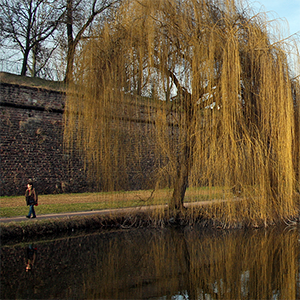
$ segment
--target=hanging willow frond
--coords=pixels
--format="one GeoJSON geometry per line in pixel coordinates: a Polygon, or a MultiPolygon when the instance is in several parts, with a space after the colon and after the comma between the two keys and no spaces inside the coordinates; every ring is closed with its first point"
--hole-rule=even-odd
{"type": "Polygon", "coordinates": [[[169,205],[181,208],[187,187],[217,189],[222,191],[221,198],[234,199],[237,192],[243,204],[237,209],[229,203],[222,208],[222,213],[229,221],[241,217],[251,220],[267,222],[295,215],[298,211],[296,194],[299,176],[299,80],[291,80],[291,72],[286,51],[286,41],[271,43],[263,15],[251,16],[233,1],[193,0],[144,0],[140,1],[130,1],[122,6],[115,19],[94,33],[95,38],[87,42],[79,59],[75,78],[77,82],[69,89],[66,107],[65,144],[67,149],[77,148],[85,159],[90,178],[97,181],[102,190],[161,188],[167,187],[175,189],[169,205]]]}

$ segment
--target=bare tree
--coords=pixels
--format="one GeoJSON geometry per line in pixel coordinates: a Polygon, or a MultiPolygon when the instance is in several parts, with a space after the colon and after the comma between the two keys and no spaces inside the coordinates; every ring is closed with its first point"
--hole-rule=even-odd
{"type": "Polygon", "coordinates": [[[59,0],[22,0],[18,1],[4,0],[0,0],[1,18],[2,41],[5,41],[6,46],[18,48],[22,55],[22,64],[21,75],[26,75],[29,63],[30,53],[32,53],[34,58],[32,69],[32,74],[35,75],[35,59],[42,50],[42,44],[49,40],[57,28],[64,14],[59,0]]]}
{"type": "Polygon", "coordinates": [[[65,21],[67,30],[67,59],[66,57],[67,62],[66,71],[65,82],[69,82],[72,81],[73,75],[74,60],[76,48],[86,33],[97,16],[98,16],[117,6],[122,0],[95,0],[91,1],[79,0],[66,0],[66,17],[65,21]]]}

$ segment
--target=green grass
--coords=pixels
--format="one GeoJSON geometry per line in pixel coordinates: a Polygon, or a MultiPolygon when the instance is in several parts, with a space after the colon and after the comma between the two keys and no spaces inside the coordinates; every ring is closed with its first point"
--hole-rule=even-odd
{"type": "MultiPolygon", "coordinates": [[[[42,195],[39,196],[39,205],[35,207],[36,214],[38,215],[73,212],[87,211],[109,209],[143,206],[148,205],[159,205],[168,203],[168,198],[172,191],[167,189],[156,191],[154,197],[150,199],[151,191],[110,192],[92,193],[70,194],[42,195]]],[[[7,217],[24,216],[28,214],[29,208],[26,204],[24,196],[6,196],[4,197],[0,197],[0,217],[7,217]]],[[[209,192],[207,188],[191,188],[186,192],[185,202],[207,201],[211,199],[222,198],[220,189],[215,189],[209,192]]]]}
{"type": "MultiPolygon", "coordinates": [[[[61,213],[68,212],[75,212],[97,210],[109,209],[120,208],[141,206],[141,203],[136,201],[125,201],[127,202],[122,201],[116,202],[114,201],[109,203],[101,202],[86,203],[62,204],[58,203],[39,205],[35,207],[36,213],[41,215],[46,214],[61,213]]],[[[10,217],[27,215],[30,208],[24,205],[23,207],[1,207],[0,217],[10,217]]]]}

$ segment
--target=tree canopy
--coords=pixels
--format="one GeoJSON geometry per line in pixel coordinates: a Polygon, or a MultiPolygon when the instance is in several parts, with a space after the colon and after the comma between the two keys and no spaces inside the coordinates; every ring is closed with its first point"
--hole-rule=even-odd
{"type": "Polygon", "coordinates": [[[53,35],[60,23],[63,16],[63,12],[61,12],[61,8],[55,0],[47,1],[42,0],[18,1],[1,0],[0,2],[1,14],[0,28],[2,35],[0,41],[14,52],[17,48],[22,54],[22,64],[21,75],[26,75],[26,72],[29,66],[31,68],[31,72],[34,76],[41,70],[37,70],[37,60],[42,67],[47,63],[51,50],[47,47],[43,45],[46,39],[49,43],[53,42],[54,46],[52,51],[56,48],[55,43],[53,40],[53,35]],[[29,65],[29,56],[32,52],[32,63],[29,65]]]}
{"type": "Polygon", "coordinates": [[[220,214],[231,221],[241,217],[252,222],[272,222],[276,219],[294,216],[297,212],[297,196],[299,169],[299,79],[292,78],[287,42],[271,39],[266,20],[263,15],[253,15],[237,1],[201,0],[142,0],[123,3],[114,20],[94,32],[94,38],[86,43],[77,62],[76,81],[69,91],[66,107],[65,140],[67,149],[76,147],[81,151],[91,176],[105,189],[125,188],[132,178],[133,165],[140,178],[145,174],[145,156],[151,161],[151,172],[145,177],[153,187],[169,187],[173,189],[169,204],[173,208],[183,209],[184,198],[187,187],[206,187],[213,189],[217,187],[222,189],[222,199],[232,200],[238,195],[242,204],[238,210],[228,202],[220,214]]]}
{"type": "Polygon", "coordinates": [[[63,77],[66,82],[72,80],[74,59],[81,41],[89,38],[90,30],[96,22],[101,24],[103,20],[108,19],[110,15],[122,0],[95,0],[91,1],[83,0],[21,0],[17,1],[5,0],[0,0],[0,50],[4,53],[2,60],[7,66],[4,71],[8,71],[8,65],[12,65],[15,70],[20,60],[22,67],[19,75],[27,75],[27,70],[30,70],[31,76],[36,77],[52,78],[60,79],[63,77]]]}

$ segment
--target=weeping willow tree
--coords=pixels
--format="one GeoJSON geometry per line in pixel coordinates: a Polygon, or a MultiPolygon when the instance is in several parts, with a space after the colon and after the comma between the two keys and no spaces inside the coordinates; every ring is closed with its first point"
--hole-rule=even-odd
{"type": "Polygon", "coordinates": [[[65,144],[68,149],[79,149],[85,160],[87,169],[91,177],[107,190],[122,189],[134,178],[138,181],[142,179],[146,169],[151,170],[144,179],[151,186],[173,188],[169,203],[172,208],[182,209],[187,188],[205,186],[211,189],[221,186],[225,200],[230,200],[238,194],[244,205],[238,210],[229,205],[223,212],[235,218],[243,213],[248,219],[269,221],[294,216],[297,212],[297,181],[299,174],[299,147],[295,141],[299,138],[299,127],[297,107],[299,99],[299,81],[292,78],[289,62],[288,49],[284,41],[274,42],[264,15],[250,16],[242,6],[233,0],[144,0],[125,2],[112,20],[94,32],[94,38],[87,41],[78,60],[74,85],[70,86],[66,103],[65,144]]]}

